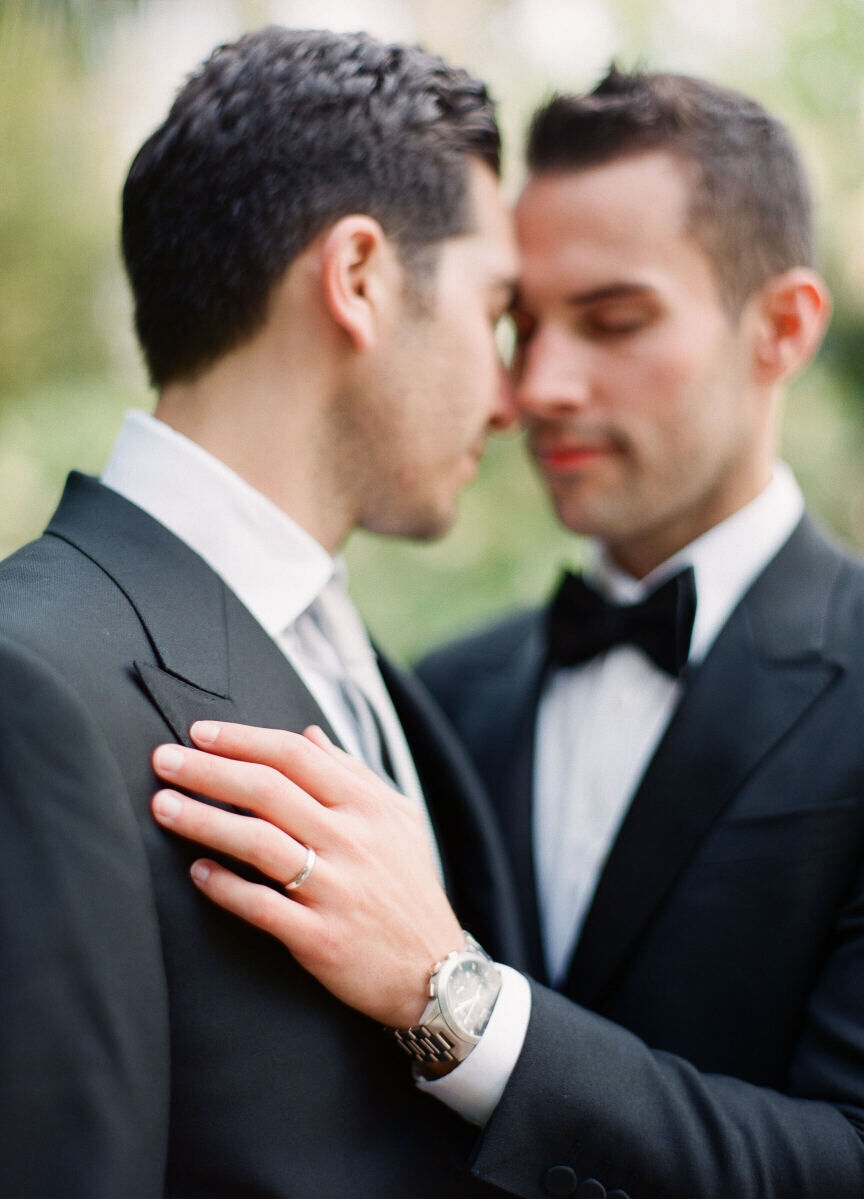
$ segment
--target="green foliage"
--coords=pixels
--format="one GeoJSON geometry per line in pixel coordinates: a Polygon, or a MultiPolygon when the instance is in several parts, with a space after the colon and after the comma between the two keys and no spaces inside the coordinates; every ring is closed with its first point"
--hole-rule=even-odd
{"type": "Polygon", "coordinates": [[[61,380],[44,384],[26,393],[13,394],[0,410],[0,473],[3,501],[0,505],[0,557],[40,534],[58,501],[66,475],[71,467],[98,475],[119,429],[124,409],[132,404],[142,405],[142,396],[124,392],[101,377],[61,380]]]}
{"type": "Polygon", "coordinates": [[[112,246],[113,231],[106,241],[104,216],[94,195],[93,156],[82,100],[86,76],[78,56],[70,52],[64,13],[7,2],[0,14],[0,253],[0,301],[4,315],[0,325],[0,403],[8,403],[11,395],[32,387],[41,379],[101,371],[105,364],[105,350],[94,321],[93,300],[98,272],[112,246]]]}

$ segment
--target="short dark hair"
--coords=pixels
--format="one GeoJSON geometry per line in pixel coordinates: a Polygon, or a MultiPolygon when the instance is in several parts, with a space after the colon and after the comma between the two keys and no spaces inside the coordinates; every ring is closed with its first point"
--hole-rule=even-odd
{"type": "Polygon", "coordinates": [[[812,204],[807,179],[797,150],[785,126],[753,100],[737,92],[699,79],[678,74],[623,72],[613,65],[603,80],[587,95],[557,95],[534,116],[526,155],[532,172],[582,169],[640,153],[664,151],[677,158],[692,180],[687,229],[712,260],[722,301],[733,314],[738,313],[748,297],[772,277],[794,266],[813,264],[812,204]]]}
{"type": "Polygon", "coordinates": [[[123,192],[122,247],[135,302],[136,328],[154,385],[194,377],[264,324],[271,290],[295,258],[320,232],[345,215],[358,211],[376,218],[398,247],[408,270],[428,270],[433,243],[471,229],[468,159],[474,156],[500,172],[500,142],[492,103],[483,83],[418,48],[384,44],[367,35],[293,30],[271,26],[216,49],[181,89],[165,121],[142,146],[131,166],[123,192]]]}

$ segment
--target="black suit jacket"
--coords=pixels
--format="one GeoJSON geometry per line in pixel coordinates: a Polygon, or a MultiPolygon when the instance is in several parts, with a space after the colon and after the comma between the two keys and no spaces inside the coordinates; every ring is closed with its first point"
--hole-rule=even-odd
{"type": "MultiPolygon", "coordinates": [[[[735,610],[701,667],[695,672],[639,787],[606,862],[561,996],[537,985],[524,1052],[484,1138],[475,1169],[523,1196],[543,1196],[546,1174],[562,1188],[598,1179],[593,1195],[618,1188],[636,1199],[862,1199],[864,1189],[864,569],[831,545],[805,517],[735,610]]],[[[496,802],[519,881],[536,970],[542,978],[531,850],[530,792],[536,706],[542,685],[543,613],[534,611],[430,657],[421,673],[462,734],[496,802]]]]}
{"type": "MultiPolygon", "coordinates": [[[[147,810],[156,782],[149,765],[150,751],[164,740],[185,740],[192,720],[210,717],[295,729],[326,720],[288,662],[230,590],[188,547],[133,505],[92,480],[73,476],[47,534],[0,565],[0,1194],[6,1197],[301,1196],[310,1198],[481,1195],[493,1190],[463,1169],[474,1130],[411,1085],[407,1060],[376,1025],[338,1003],[296,965],[280,944],[215,908],[196,892],[187,875],[195,850],[157,828],[147,810]]],[[[514,953],[517,919],[511,916],[503,850],[470,768],[423,690],[384,663],[383,672],[411,742],[439,838],[457,913],[499,956],[514,953]]]]}

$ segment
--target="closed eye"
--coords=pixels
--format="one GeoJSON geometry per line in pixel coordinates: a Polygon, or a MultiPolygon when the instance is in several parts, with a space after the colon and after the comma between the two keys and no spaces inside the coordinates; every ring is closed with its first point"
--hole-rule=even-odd
{"type": "Polygon", "coordinates": [[[580,322],[587,333],[596,337],[621,337],[637,333],[650,326],[660,317],[656,306],[641,304],[637,305],[629,304],[615,304],[592,307],[580,314],[580,322]]]}

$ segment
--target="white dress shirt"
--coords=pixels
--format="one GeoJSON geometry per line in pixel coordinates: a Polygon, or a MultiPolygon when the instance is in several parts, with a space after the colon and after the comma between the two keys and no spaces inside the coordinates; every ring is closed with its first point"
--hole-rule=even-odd
{"type": "MultiPolygon", "coordinates": [[[[339,683],[345,667],[322,627],[323,617],[313,604],[329,586],[344,587],[347,572],[341,559],[330,555],[314,538],[270,501],[202,447],[143,411],[130,411],[127,415],[102,477],[102,482],[147,512],[198,553],[229,586],[284,653],[319,704],[345,748],[360,758],[370,758],[357,729],[357,719],[339,683]]],[[[349,631],[354,640],[361,639],[371,660],[375,657],[357,612],[347,601],[357,626],[349,631]]]]}
{"type": "MultiPolygon", "coordinates": [[[[344,655],[361,661],[362,673],[376,675],[367,689],[375,689],[376,710],[386,701],[393,719],[382,719],[401,789],[410,795],[414,787],[433,835],[409,750],[380,675],[361,620],[344,589],[345,567],[341,559],[335,558],[280,509],[200,446],[143,411],[130,411],[126,417],[101,481],[151,515],[199,554],[228,585],[284,653],[322,709],[345,748],[363,759],[364,739],[342,685],[345,669],[328,636],[333,618],[339,623],[340,641],[349,643],[344,655]],[[325,590],[329,592],[323,607],[315,603],[325,590]]],[[[530,993],[524,977],[502,966],[505,981],[481,1047],[440,1083],[448,1082],[447,1101],[469,1120],[483,1124],[500,1098],[522,1043],[530,1009],[530,993]]]]}
{"type": "MultiPolygon", "coordinates": [[[[563,981],[602,868],[630,803],[681,696],[683,684],[659,669],[641,649],[620,645],[580,665],[556,670],[545,686],[538,709],[534,778],[533,825],[535,864],[545,957],[549,976],[556,985],[563,981]]],[[[618,570],[598,546],[592,546],[585,574],[605,597],[620,603],[639,602],[667,578],[689,565],[694,568],[697,600],[689,662],[697,665],[706,655],[738,601],[788,537],[804,511],[803,497],[788,467],[779,462],[768,487],[750,503],[691,543],[640,581],[618,570]]]]}

